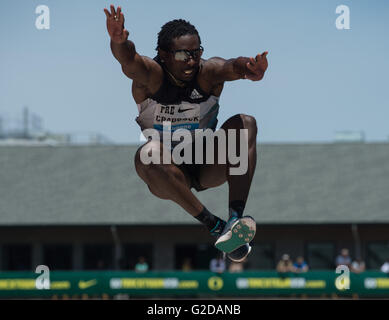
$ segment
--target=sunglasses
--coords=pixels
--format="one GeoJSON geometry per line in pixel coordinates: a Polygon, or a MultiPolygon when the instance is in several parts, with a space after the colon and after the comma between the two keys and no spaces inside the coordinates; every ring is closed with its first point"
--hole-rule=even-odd
{"type": "Polygon", "coordinates": [[[171,51],[174,55],[174,57],[176,61],[187,62],[189,61],[191,57],[195,60],[202,56],[204,49],[201,45],[199,48],[192,50],[186,50],[184,49],[171,51]]]}

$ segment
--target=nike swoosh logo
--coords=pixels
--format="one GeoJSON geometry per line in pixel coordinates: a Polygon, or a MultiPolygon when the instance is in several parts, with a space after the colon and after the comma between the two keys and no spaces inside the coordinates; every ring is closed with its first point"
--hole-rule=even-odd
{"type": "Polygon", "coordinates": [[[97,280],[95,279],[87,281],[79,281],[78,285],[80,289],[86,289],[97,284],[97,280]]]}
{"type": "Polygon", "coordinates": [[[195,108],[190,108],[186,109],[180,109],[179,108],[178,113],[181,113],[189,110],[193,110],[195,108]]]}

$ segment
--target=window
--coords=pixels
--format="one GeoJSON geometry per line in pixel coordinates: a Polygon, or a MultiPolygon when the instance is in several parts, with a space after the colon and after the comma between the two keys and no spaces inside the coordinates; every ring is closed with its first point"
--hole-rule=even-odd
{"type": "Polygon", "coordinates": [[[2,268],[5,271],[32,271],[32,247],[29,245],[4,245],[2,248],[2,259],[3,263],[2,268]]]}
{"type": "Polygon", "coordinates": [[[309,266],[311,270],[326,269],[334,269],[335,265],[335,245],[332,243],[309,243],[307,246],[307,261],[309,266]]]}
{"type": "Polygon", "coordinates": [[[252,248],[251,252],[247,259],[247,264],[245,264],[245,269],[268,270],[275,270],[275,260],[274,247],[272,244],[266,243],[259,244],[255,243],[256,244],[251,244],[252,248]]]}
{"type": "Polygon", "coordinates": [[[107,270],[113,268],[113,255],[114,249],[113,245],[108,245],[101,244],[99,245],[85,245],[83,253],[84,259],[84,264],[83,266],[84,270],[107,270]]]}
{"type": "Polygon", "coordinates": [[[50,270],[71,270],[73,266],[72,249],[72,245],[44,245],[43,248],[43,258],[44,264],[48,266],[50,270]]]}
{"type": "Polygon", "coordinates": [[[134,270],[135,266],[137,264],[139,257],[144,257],[151,271],[152,267],[152,263],[153,255],[152,256],[153,249],[151,244],[126,244],[123,246],[122,257],[120,263],[120,269],[125,270],[134,270]]]}
{"type": "Polygon", "coordinates": [[[379,270],[384,262],[385,262],[385,260],[389,258],[389,242],[372,242],[367,244],[366,257],[366,267],[369,269],[374,269],[379,270]]]}
{"type": "Polygon", "coordinates": [[[203,244],[190,244],[186,245],[179,245],[175,247],[175,270],[181,270],[185,269],[189,264],[192,270],[209,270],[210,262],[214,257],[216,257],[219,251],[213,245],[203,244]]]}

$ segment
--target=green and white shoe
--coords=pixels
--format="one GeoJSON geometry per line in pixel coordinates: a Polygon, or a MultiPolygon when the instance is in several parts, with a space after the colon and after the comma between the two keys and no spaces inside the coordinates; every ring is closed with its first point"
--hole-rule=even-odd
{"type": "Polygon", "coordinates": [[[224,220],[219,220],[216,225],[212,230],[210,230],[211,235],[215,237],[219,237],[222,233],[224,230],[226,223],[224,220]]]}
{"type": "Polygon", "coordinates": [[[252,248],[251,247],[247,242],[246,244],[231,252],[227,254],[227,257],[232,261],[236,262],[240,262],[244,261],[251,251],[252,248]]]}
{"type": "Polygon", "coordinates": [[[236,217],[231,217],[228,221],[222,233],[215,243],[215,247],[223,252],[230,253],[240,247],[252,241],[255,235],[256,231],[256,222],[251,216],[245,216],[240,219],[236,217]]]}

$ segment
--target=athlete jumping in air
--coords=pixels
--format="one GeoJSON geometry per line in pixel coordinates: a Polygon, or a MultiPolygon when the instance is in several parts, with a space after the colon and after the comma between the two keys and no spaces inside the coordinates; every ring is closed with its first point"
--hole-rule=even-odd
{"type": "MultiPolygon", "coordinates": [[[[170,21],[164,25],[158,35],[157,56],[153,59],[139,54],[136,50],[134,43],[128,39],[129,33],[124,27],[124,17],[120,7],[111,6],[110,10],[104,9],[107,19],[107,29],[111,40],[110,44],[113,55],[120,63],[124,74],[132,80],[132,95],[138,107],[139,115],[136,120],[142,130],[153,128],[162,131],[163,119],[170,121],[172,131],[182,127],[191,130],[209,128],[216,131],[217,117],[219,109],[218,101],[223,89],[224,82],[242,79],[257,81],[262,79],[268,66],[267,52],[258,55],[254,58],[242,57],[226,60],[217,56],[206,60],[202,58],[203,49],[200,37],[195,27],[188,22],[181,19],[170,21]]],[[[238,166],[227,160],[226,164],[218,160],[218,144],[214,145],[215,164],[193,164],[155,163],[145,164],[142,160],[141,153],[159,152],[160,155],[171,157],[171,149],[165,146],[162,141],[150,140],[138,149],[135,158],[136,172],[147,185],[152,194],[162,199],[172,200],[207,227],[211,234],[217,238],[215,246],[222,251],[233,261],[243,261],[251,250],[249,243],[255,237],[256,223],[251,217],[243,215],[256,165],[256,144],[257,128],[255,118],[241,113],[233,116],[224,123],[219,130],[235,129],[237,133],[236,139],[239,151],[240,129],[247,129],[247,155],[248,169],[242,175],[231,175],[229,169],[238,166]],[[199,191],[223,185],[227,180],[229,188],[229,218],[227,222],[209,212],[192,192],[191,187],[199,191]]],[[[227,149],[231,146],[227,137],[227,149]]]]}

